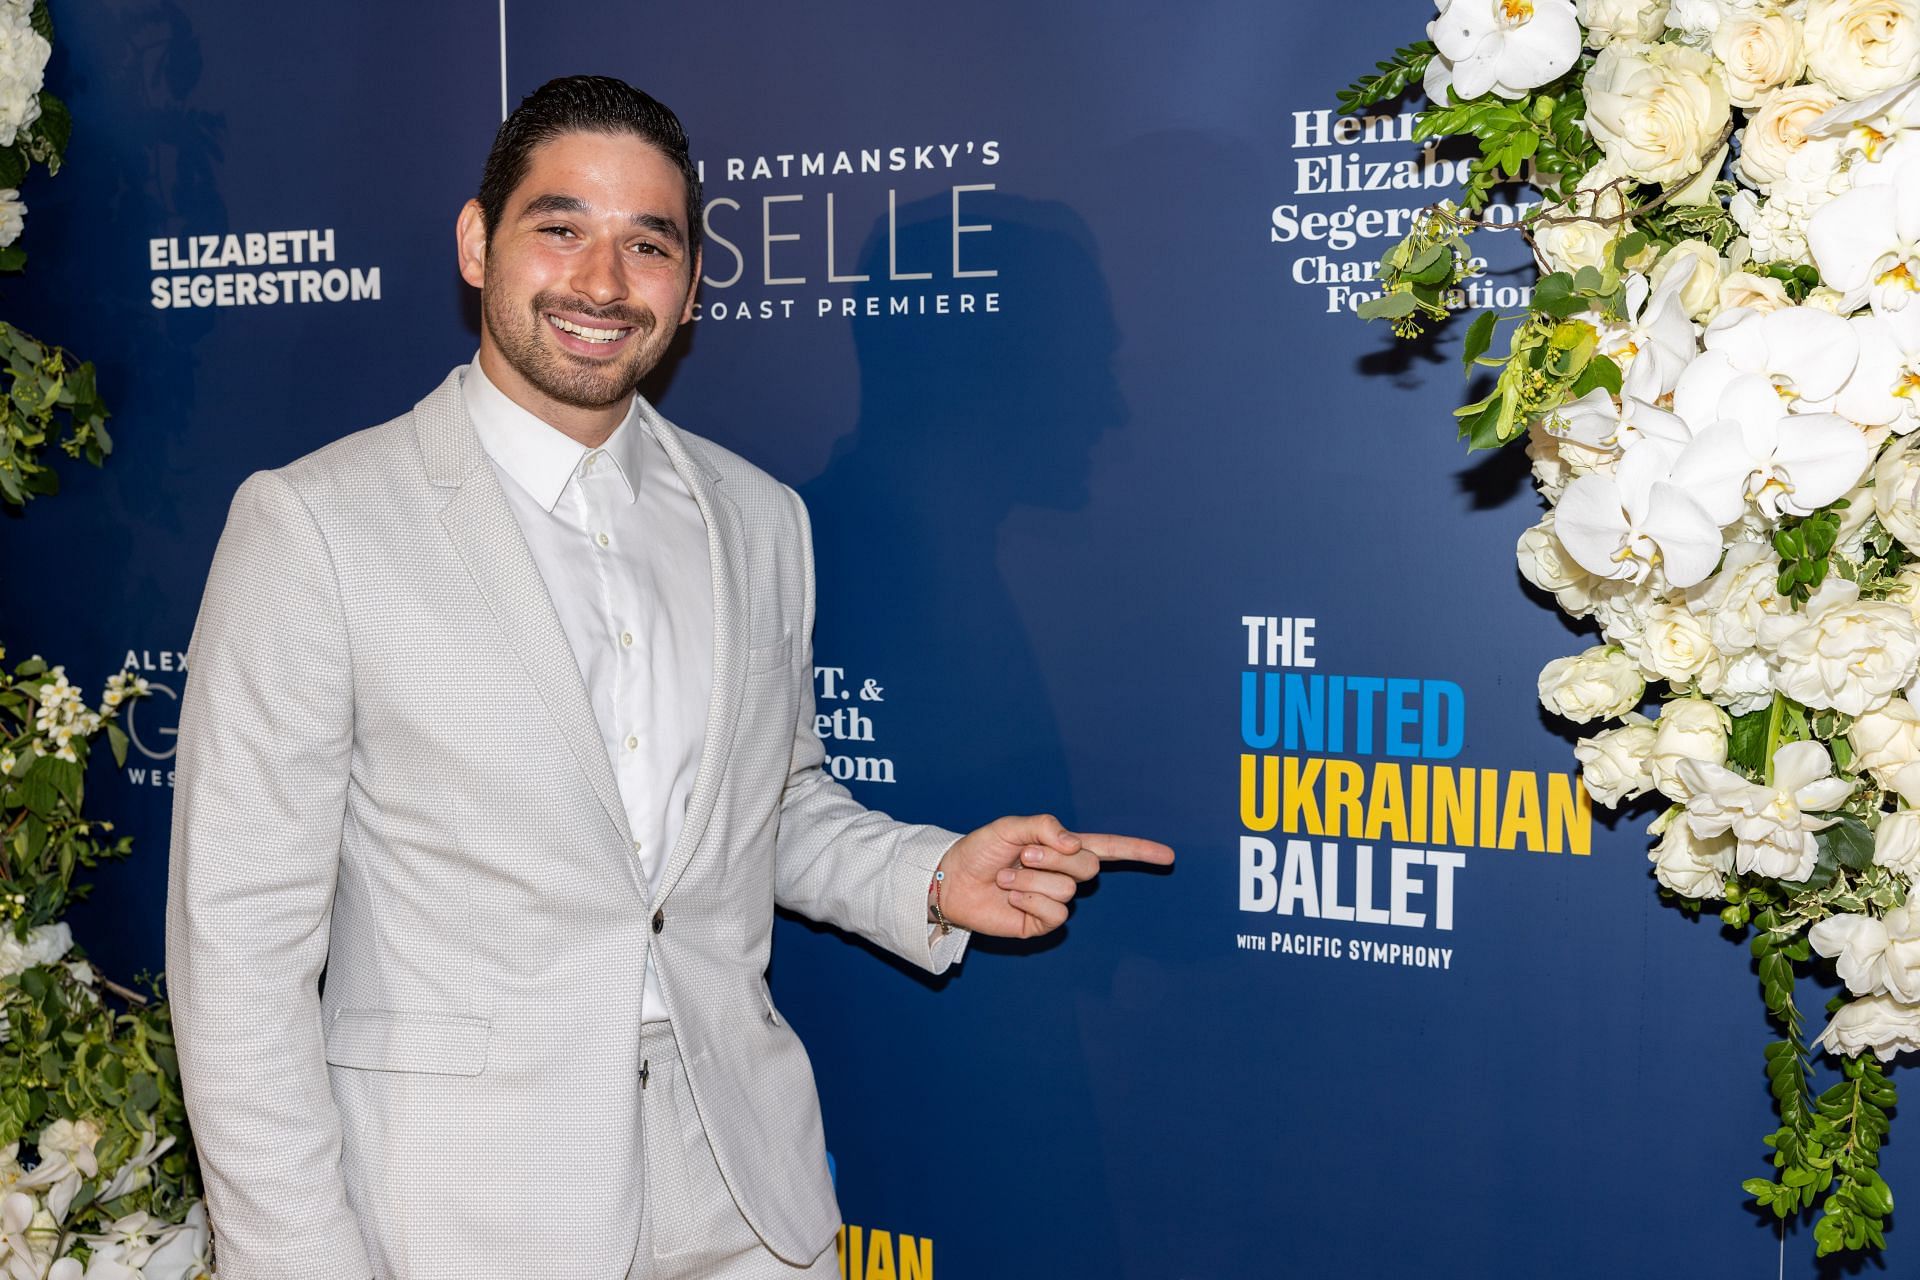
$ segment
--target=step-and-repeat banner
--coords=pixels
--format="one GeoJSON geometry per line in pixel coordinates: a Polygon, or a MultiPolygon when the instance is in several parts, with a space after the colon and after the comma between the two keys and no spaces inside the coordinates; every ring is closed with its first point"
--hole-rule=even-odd
{"type": "MultiPolygon", "coordinates": [[[[1056,937],[1025,945],[978,941],[954,975],[931,981],[828,929],[783,919],[770,980],[815,1058],[846,1226],[841,1257],[851,1280],[1012,1277],[1773,1276],[1780,1242],[1737,1189],[1765,1166],[1764,1016],[1745,950],[1657,900],[1646,857],[1648,812],[1590,811],[1565,736],[1536,705],[1535,673],[1583,642],[1517,577],[1512,546],[1537,513],[1522,456],[1465,456],[1448,417],[1464,391],[1454,335],[1412,348],[1353,317],[1375,260],[1419,208],[1457,188],[1457,154],[1412,140],[1410,114],[1341,118],[1334,91],[1427,20],[1424,0],[1338,5],[979,0],[960,6],[443,0],[294,11],[235,0],[110,0],[63,6],[50,81],[77,118],[68,168],[27,185],[29,275],[7,286],[4,316],[97,362],[118,448],[103,471],[66,467],[66,493],[5,524],[4,640],[11,655],[42,652],[91,688],[125,664],[148,676],[154,696],[129,711],[130,759],[93,768],[89,803],[137,844],[73,918],[82,944],[120,980],[160,966],[178,692],[201,586],[233,490],[245,476],[408,408],[477,346],[477,305],[455,271],[453,228],[507,101],[562,73],[612,73],[645,87],[683,115],[706,179],[708,244],[699,314],[648,388],[669,417],[742,453],[798,489],[812,509],[819,561],[816,692],[830,770],[874,808],[964,829],[1003,812],[1054,811],[1072,827],[1150,834],[1179,848],[1175,871],[1111,870],[1056,937]]],[[[1520,244],[1494,236],[1473,303],[1513,308],[1525,298],[1520,244]]],[[[1896,1131],[1889,1180],[1920,1187],[1920,1159],[1896,1131]]],[[[1789,1233],[1787,1273],[1815,1275],[1810,1232],[1789,1233]]]]}

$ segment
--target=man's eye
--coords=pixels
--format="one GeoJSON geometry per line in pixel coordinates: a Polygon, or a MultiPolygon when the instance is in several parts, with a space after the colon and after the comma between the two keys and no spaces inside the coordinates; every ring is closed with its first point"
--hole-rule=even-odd
{"type": "Polygon", "coordinates": [[[663,251],[656,245],[649,242],[638,242],[633,247],[636,253],[658,255],[663,251]]]}
{"type": "Polygon", "coordinates": [[[538,229],[541,234],[549,234],[563,236],[569,236],[573,235],[572,229],[564,226],[546,226],[538,229]]]}

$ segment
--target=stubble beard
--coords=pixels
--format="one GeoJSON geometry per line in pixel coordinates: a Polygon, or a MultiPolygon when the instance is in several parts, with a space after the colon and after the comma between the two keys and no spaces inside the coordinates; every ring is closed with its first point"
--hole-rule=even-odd
{"type": "Polygon", "coordinates": [[[525,313],[516,309],[499,290],[484,289],[482,298],[483,324],[506,363],[539,392],[557,402],[579,409],[601,409],[628,398],[659,357],[665,345],[652,312],[634,307],[597,307],[547,291],[536,296],[525,313]],[[618,361],[595,365],[551,345],[541,331],[552,327],[544,315],[550,310],[633,326],[636,331],[627,341],[629,349],[618,361]]]}

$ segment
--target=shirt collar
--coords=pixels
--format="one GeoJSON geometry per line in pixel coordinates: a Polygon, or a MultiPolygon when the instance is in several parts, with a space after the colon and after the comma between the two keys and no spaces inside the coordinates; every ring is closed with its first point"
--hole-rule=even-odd
{"type": "Polygon", "coordinates": [[[637,394],[625,418],[600,449],[590,449],[565,435],[508,397],[486,375],[477,357],[463,370],[462,389],[465,406],[484,450],[494,462],[544,509],[551,513],[571,480],[592,458],[590,474],[598,475],[603,467],[618,481],[622,500],[631,503],[636,496],[644,422],[637,394]]]}

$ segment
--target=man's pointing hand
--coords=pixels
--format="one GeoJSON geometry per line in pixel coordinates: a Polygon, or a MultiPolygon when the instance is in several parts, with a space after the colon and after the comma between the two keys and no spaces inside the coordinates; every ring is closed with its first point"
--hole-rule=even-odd
{"type": "Polygon", "coordinates": [[[1170,847],[1150,840],[1120,835],[1070,833],[1051,815],[1000,818],[964,836],[949,849],[941,861],[938,904],[946,919],[956,926],[991,935],[1020,938],[1039,937],[1064,923],[1079,884],[1094,879],[1104,863],[1126,861],[1171,865],[1175,855],[1170,847]]]}

